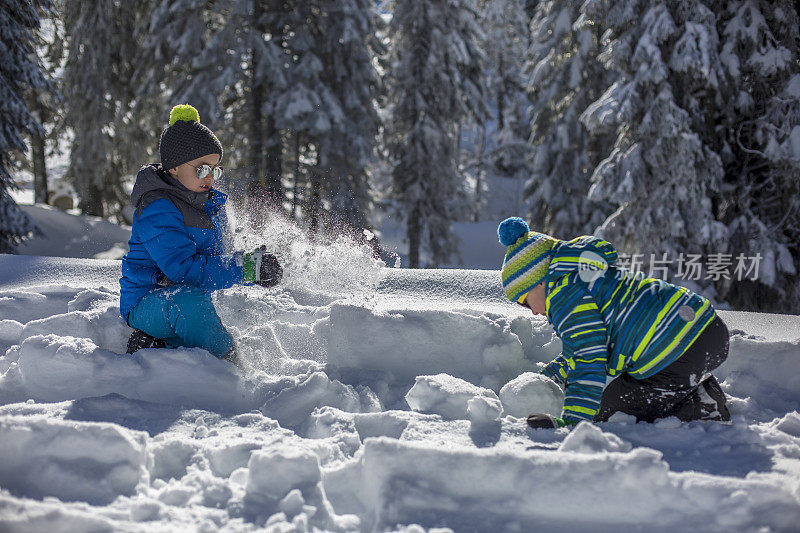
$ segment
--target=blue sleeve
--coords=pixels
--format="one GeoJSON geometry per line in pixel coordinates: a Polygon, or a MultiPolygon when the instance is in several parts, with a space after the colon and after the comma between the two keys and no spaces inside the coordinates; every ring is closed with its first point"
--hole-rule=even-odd
{"type": "Polygon", "coordinates": [[[137,231],[143,245],[160,270],[173,282],[195,286],[205,290],[212,290],[228,288],[242,281],[243,269],[237,262],[234,255],[207,256],[199,254],[195,244],[189,236],[183,223],[183,218],[180,212],[169,200],[161,199],[153,202],[144,209],[137,221],[137,231]]]}
{"type": "Polygon", "coordinates": [[[560,354],[543,368],[542,368],[541,373],[557,382],[563,386],[566,382],[569,366],[567,361],[563,354],[560,354]]]}
{"type": "Polygon", "coordinates": [[[549,295],[547,301],[548,316],[562,342],[563,347],[562,354],[554,361],[545,367],[545,374],[551,373],[559,375],[566,382],[563,418],[575,421],[586,420],[592,421],[599,409],[602,395],[606,381],[606,368],[608,355],[607,344],[607,331],[598,307],[594,299],[582,281],[576,279],[574,275],[566,275],[549,295]]]}

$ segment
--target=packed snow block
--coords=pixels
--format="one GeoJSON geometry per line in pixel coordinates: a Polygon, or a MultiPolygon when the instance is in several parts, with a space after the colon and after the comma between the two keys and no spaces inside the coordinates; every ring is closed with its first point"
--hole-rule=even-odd
{"type": "Polygon", "coordinates": [[[353,412],[376,412],[381,410],[380,401],[369,388],[364,387],[357,390],[353,387],[331,379],[323,372],[315,372],[296,385],[285,388],[264,404],[261,410],[263,414],[278,421],[284,427],[293,428],[309,422],[311,413],[317,408],[325,406],[335,407],[344,411],[353,412]]]}
{"type": "Polygon", "coordinates": [[[532,413],[543,413],[555,416],[560,416],[564,399],[563,391],[553,380],[543,374],[531,372],[525,372],[502,387],[499,396],[506,414],[518,417],[526,417],[532,413]]]}
{"type": "Polygon", "coordinates": [[[749,398],[760,407],[779,412],[794,411],[800,403],[800,373],[797,369],[800,358],[800,339],[778,342],[761,337],[733,334],[731,338],[729,357],[714,373],[723,384],[723,388],[727,394],[740,398],[749,398]]]}
{"type": "Polygon", "coordinates": [[[494,390],[523,371],[535,369],[535,364],[525,357],[520,339],[512,330],[510,319],[503,317],[478,316],[460,312],[429,309],[403,309],[387,312],[346,304],[331,304],[329,318],[316,321],[313,331],[326,345],[329,363],[338,367],[382,371],[399,383],[409,382],[419,375],[431,375],[458,369],[458,376],[494,390]]]}
{"type": "Polygon", "coordinates": [[[526,530],[532,522],[542,529],[553,529],[568,516],[571,524],[596,524],[599,519],[605,524],[640,524],[663,513],[682,520],[678,489],[670,482],[667,465],[657,451],[640,448],[628,453],[590,454],[558,454],[539,449],[525,454],[454,446],[445,448],[418,442],[405,442],[383,437],[366,440],[362,449],[351,462],[326,472],[325,479],[333,504],[338,511],[359,514],[365,530],[381,530],[398,523],[417,523],[426,527],[446,526],[457,530],[487,530],[498,531],[515,527],[526,530]]]}
{"type": "Polygon", "coordinates": [[[118,393],[128,398],[173,405],[226,410],[249,410],[258,407],[259,401],[242,381],[235,367],[201,349],[178,349],[142,350],[132,355],[123,355],[99,348],[91,339],[52,335],[37,335],[26,339],[7,353],[7,359],[17,364],[0,377],[0,388],[7,386],[20,386],[30,398],[43,401],[59,401],[118,393]]]}
{"type": "Polygon", "coordinates": [[[90,508],[83,509],[67,506],[57,501],[47,501],[43,502],[11,496],[4,492],[0,496],[0,531],[11,533],[36,533],[40,532],[59,533],[91,532],[96,533],[116,531],[120,529],[119,525],[112,520],[101,515],[90,508]]]}
{"type": "Polygon", "coordinates": [[[321,482],[322,474],[318,456],[310,450],[299,448],[294,443],[253,453],[248,464],[248,475],[245,487],[245,502],[250,510],[251,518],[258,522],[276,513],[285,513],[283,519],[292,514],[304,514],[312,525],[326,530],[343,531],[358,529],[359,519],[353,515],[337,516],[328,500],[321,482]]]}
{"type": "Polygon", "coordinates": [[[108,504],[120,495],[132,495],[138,483],[147,480],[146,433],[128,430],[115,424],[58,420],[41,416],[29,417],[3,416],[0,420],[0,441],[3,445],[0,455],[0,485],[16,495],[37,499],[52,496],[67,501],[85,501],[95,505],[108,504]]]}
{"type": "Polygon", "coordinates": [[[71,311],[28,322],[23,329],[20,339],[23,340],[36,335],[46,335],[50,334],[89,339],[102,348],[119,353],[124,353],[131,330],[120,318],[118,305],[105,304],[87,311],[71,311]]]}
{"type": "Polygon", "coordinates": [[[246,488],[248,498],[253,498],[259,496],[280,500],[293,489],[307,490],[317,485],[321,480],[321,472],[318,456],[311,451],[287,446],[287,448],[255,452],[251,455],[248,465],[249,473],[246,488]]]}
{"type": "Polygon", "coordinates": [[[604,432],[598,427],[585,421],[578,424],[563,441],[559,447],[559,451],[586,453],[619,452],[628,452],[632,448],[631,444],[625,441],[613,434],[604,432]]]}
{"type": "MultiPolygon", "coordinates": [[[[439,374],[431,376],[418,376],[414,385],[405,396],[406,401],[412,410],[430,414],[437,414],[449,420],[465,419],[469,417],[468,410],[468,404],[474,397],[484,397],[490,400],[498,400],[497,395],[491,390],[474,385],[464,380],[445,374],[439,374]]],[[[474,407],[475,413],[480,409],[477,403],[474,407]]]]}
{"type": "Polygon", "coordinates": [[[380,531],[401,523],[416,523],[426,527],[449,527],[456,531],[478,531],[529,530],[534,523],[537,530],[562,530],[566,519],[576,530],[594,530],[601,524],[603,530],[638,528],[643,524],[656,524],[660,530],[683,527],[687,523],[700,523],[710,531],[755,530],[762,528],[789,531],[796,527],[798,502],[790,487],[779,486],[767,479],[726,478],[671,473],[660,452],[646,448],[635,448],[627,452],[585,453],[532,450],[524,454],[454,445],[446,447],[420,442],[406,442],[383,437],[366,440],[362,449],[352,461],[325,472],[325,485],[332,503],[339,512],[355,513],[361,517],[363,531],[380,531]]]}

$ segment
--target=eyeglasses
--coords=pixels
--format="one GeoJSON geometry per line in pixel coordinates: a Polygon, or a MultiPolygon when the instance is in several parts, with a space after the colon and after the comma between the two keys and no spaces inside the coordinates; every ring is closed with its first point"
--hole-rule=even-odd
{"type": "Polygon", "coordinates": [[[220,178],[223,173],[223,167],[219,166],[215,166],[213,167],[207,164],[203,164],[199,166],[195,166],[187,162],[188,165],[196,169],[196,175],[199,180],[204,180],[213,170],[213,177],[215,180],[220,178]]]}

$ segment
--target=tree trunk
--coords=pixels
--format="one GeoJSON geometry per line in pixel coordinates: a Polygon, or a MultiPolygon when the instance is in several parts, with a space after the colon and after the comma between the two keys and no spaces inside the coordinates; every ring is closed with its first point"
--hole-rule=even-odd
{"type": "MultiPolygon", "coordinates": [[[[263,100],[263,85],[258,77],[260,55],[257,49],[253,47],[250,67],[248,75],[250,84],[250,113],[249,122],[250,126],[249,141],[250,152],[249,157],[250,176],[249,199],[249,212],[251,224],[256,230],[264,225],[267,199],[265,188],[265,175],[262,163],[264,150],[262,106],[263,100]]],[[[261,2],[257,0],[253,3],[253,11],[250,25],[251,31],[259,37],[263,35],[263,30],[259,22],[262,12],[261,2]]]]}
{"type": "Polygon", "coordinates": [[[46,151],[45,139],[34,134],[31,138],[31,151],[33,167],[34,181],[34,202],[40,204],[46,204],[48,201],[48,182],[45,158],[45,149],[46,151]]]}
{"type": "Polygon", "coordinates": [[[418,202],[409,214],[407,221],[407,234],[409,241],[409,268],[419,268],[420,262],[420,252],[422,225],[420,207],[418,202]]]}
{"type": "Polygon", "coordinates": [[[293,219],[297,220],[297,211],[299,204],[298,197],[299,193],[300,167],[300,158],[301,136],[300,132],[295,132],[294,155],[293,182],[293,188],[291,214],[293,219]]]}
{"type": "Polygon", "coordinates": [[[92,183],[87,185],[81,200],[81,214],[86,215],[104,217],[103,197],[101,188],[92,183]]]}
{"type": "Polygon", "coordinates": [[[315,236],[319,227],[321,191],[321,177],[318,172],[314,170],[311,177],[311,188],[308,206],[308,213],[310,222],[309,231],[312,236],[315,236]]]}
{"type": "Polygon", "coordinates": [[[281,133],[275,126],[275,122],[272,116],[264,117],[266,144],[266,150],[264,166],[265,170],[265,186],[267,198],[270,206],[276,209],[283,209],[284,194],[281,179],[283,169],[282,160],[282,146],[281,133]]]}

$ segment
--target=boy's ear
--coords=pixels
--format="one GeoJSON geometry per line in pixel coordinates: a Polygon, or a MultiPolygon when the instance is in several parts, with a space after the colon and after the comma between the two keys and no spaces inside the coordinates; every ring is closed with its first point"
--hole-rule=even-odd
{"type": "Polygon", "coordinates": [[[177,172],[177,167],[173,167],[173,168],[168,169],[168,172],[174,177],[176,176],[177,172]]]}

